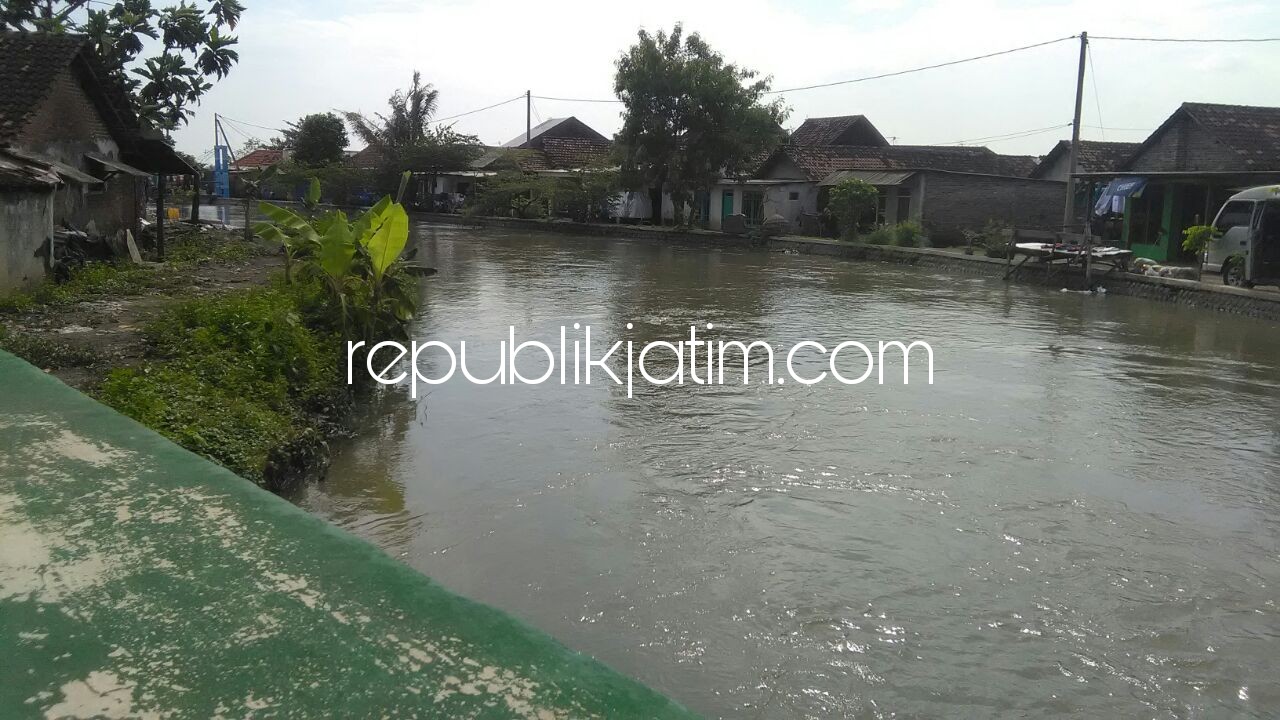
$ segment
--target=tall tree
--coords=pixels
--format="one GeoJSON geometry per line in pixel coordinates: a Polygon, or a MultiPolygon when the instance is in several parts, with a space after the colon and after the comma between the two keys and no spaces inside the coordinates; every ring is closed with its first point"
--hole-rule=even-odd
{"type": "Polygon", "coordinates": [[[332,113],[317,113],[307,115],[290,124],[284,132],[284,141],[292,147],[292,159],[301,165],[322,166],[342,160],[349,140],[343,119],[332,113]]]}
{"type": "Polygon", "coordinates": [[[356,136],[368,146],[376,148],[384,155],[390,157],[399,155],[403,151],[426,142],[431,119],[437,108],[438,92],[430,83],[422,84],[420,72],[414,70],[408,91],[397,90],[388,100],[389,115],[377,114],[372,118],[357,112],[343,113],[356,136]]]}
{"type": "Polygon", "coordinates": [[[405,170],[422,171],[464,169],[483,149],[477,137],[457,132],[449,126],[432,125],[431,120],[437,108],[438,92],[431,84],[422,84],[420,72],[414,71],[408,90],[397,90],[388,100],[388,114],[376,114],[372,117],[356,112],[344,112],[345,117],[355,136],[377,152],[380,159],[379,184],[389,190],[398,180],[400,173],[405,170]]]}
{"type": "Polygon", "coordinates": [[[661,30],[654,36],[640,29],[637,42],[616,61],[615,92],[624,105],[622,128],[614,139],[621,160],[624,185],[649,188],[654,224],[662,224],[662,192],[670,193],[679,210],[695,191],[708,188],[723,174],[738,174],[750,160],[784,139],[781,124],[788,112],[780,100],[764,102],[771,81],[725,60],[696,33],[684,37],[682,25],[676,24],[669,34],[661,30]]]}
{"type": "Polygon", "coordinates": [[[238,0],[210,0],[202,10],[199,0],[185,1],[157,10],[146,0],[0,0],[0,29],[83,33],[89,37],[105,67],[131,94],[138,114],[156,127],[169,131],[186,122],[201,98],[212,86],[211,79],[223,79],[238,60],[237,39],[225,33],[235,30],[244,8],[238,0]],[[146,37],[160,42],[155,54],[142,58],[146,37]]]}

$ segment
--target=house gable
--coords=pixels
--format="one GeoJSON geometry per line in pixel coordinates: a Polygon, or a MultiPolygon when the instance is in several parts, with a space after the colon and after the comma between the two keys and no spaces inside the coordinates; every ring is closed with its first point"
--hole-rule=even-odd
{"type": "Polygon", "coordinates": [[[1251,171],[1280,169],[1280,108],[1183,103],[1140,147],[1122,169],[1138,172],[1183,171],[1251,171]]]}
{"type": "Polygon", "coordinates": [[[566,118],[552,118],[531,129],[529,141],[523,133],[507,142],[502,146],[509,148],[541,148],[543,139],[552,138],[572,138],[602,142],[608,142],[607,138],[573,116],[566,118]]]}
{"type": "Polygon", "coordinates": [[[859,146],[884,147],[890,144],[873,124],[863,115],[808,118],[792,134],[790,140],[791,144],[805,146],[859,146]]]}
{"type": "Polygon", "coordinates": [[[99,152],[111,157],[119,157],[119,146],[97,106],[91,101],[73,67],[66,67],[56,74],[46,95],[30,114],[21,130],[13,138],[11,144],[74,166],[81,165],[83,152],[99,152]]]}

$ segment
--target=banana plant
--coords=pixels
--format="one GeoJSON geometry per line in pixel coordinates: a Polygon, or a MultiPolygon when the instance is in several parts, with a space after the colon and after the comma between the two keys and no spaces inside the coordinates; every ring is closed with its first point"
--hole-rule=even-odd
{"type": "MultiPolygon", "coordinates": [[[[337,303],[345,337],[353,317],[364,339],[371,340],[379,333],[402,335],[416,308],[413,277],[433,275],[436,270],[409,263],[413,253],[405,253],[409,232],[408,216],[400,201],[410,174],[405,172],[395,201],[388,195],[351,222],[343,211],[334,211],[309,219],[285,208],[264,201],[259,208],[271,221],[259,223],[255,228],[260,237],[272,242],[279,242],[285,250],[287,282],[294,282],[296,264],[305,278],[320,280],[331,298],[337,303]]],[[[320,195],[319,182],[313,179],[304,205],[314,209],[320,195]]]]}

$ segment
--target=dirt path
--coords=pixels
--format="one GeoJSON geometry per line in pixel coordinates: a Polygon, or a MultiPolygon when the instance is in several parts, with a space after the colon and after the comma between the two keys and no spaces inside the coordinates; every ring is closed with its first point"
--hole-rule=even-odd
{"type": "Polygon", "coordinates": [[[273,275],[281,270],[281,259],[257,248],[244,259],[211,258],[182,264],[149,266],[158,276],[165,279],[164,287],[143,290],[138,294],[107,295],[68,304],[39,305],[19,313],[0,316],[0,321],[9,331],[23,336],[23,342],[49,348],[46,354],[60,360],[41,363],[46,371],[77,389],[87,390],[113,368],[137,365],[146,357],[147,345],[142,334],[143,328],[168,307],[193,297],[267,285],[273,275]]]}

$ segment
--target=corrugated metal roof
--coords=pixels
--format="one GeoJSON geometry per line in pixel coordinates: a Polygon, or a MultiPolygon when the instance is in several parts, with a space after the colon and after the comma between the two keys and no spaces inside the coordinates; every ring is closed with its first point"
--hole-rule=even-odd
{"type": "Polygon", "coordinates": [[[58,161],[14,148],[9,148],[5,151],[10,155],[38,164],[47,166],[63,179],[67,181],[90,185],[102,184],[103,181],[76,168],[58,161]]]}
{"type": "Polygon", "coordinates": [[[819,182],[820,187],[832,186],[850,179],[857,179],[878,186],[894,186],[899,185],[912,176],[912,172],[873,171],[865,170],[840,170],[832,173],[819,182]]]}
{"type": "Polygon", "coordinates": [[[93,161],[113,170],[137,177],[149,177],[150,173],[139,169],[118,160],[94,153],[86,153],[85,157],[93,161]]]}

